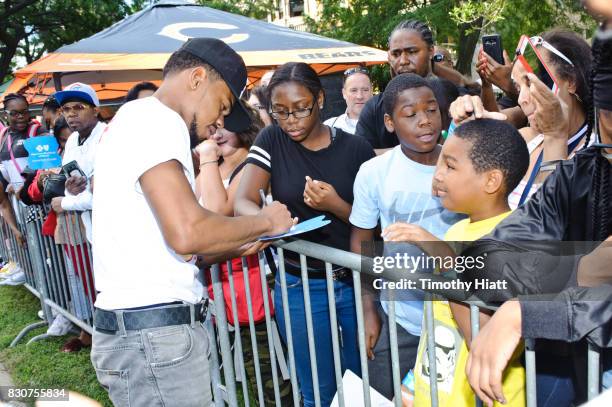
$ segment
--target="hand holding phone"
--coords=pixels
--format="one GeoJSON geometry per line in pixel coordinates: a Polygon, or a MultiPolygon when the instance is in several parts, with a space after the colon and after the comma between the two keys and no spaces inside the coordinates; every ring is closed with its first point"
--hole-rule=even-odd
{"type": "Polygon", "coordinates": [[[66,176],[68,178],[75,176],[79,176],[84,177],[86,178],[86,174],[82,171],[76,160],[74,160],[62,166],[62,171],[66,176]]]}
{"type": "Polygon", "coordinates": [[[489,35],[482,36],[483,51],[493,58],[499,65],[504,65],[503,50],[501,36],[498,34],[493,34],[489,35]]]}

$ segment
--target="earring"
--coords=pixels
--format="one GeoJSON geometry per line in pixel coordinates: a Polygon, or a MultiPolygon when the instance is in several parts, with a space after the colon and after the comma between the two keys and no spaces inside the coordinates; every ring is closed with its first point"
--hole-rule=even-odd
{"type": "Polygon", "coordinates": [[[583,102],[579,95],[575,93],[569,93],[572,95],[575,97],[576,97],[577,101],[580,103],[582,103],[583,102]]]}

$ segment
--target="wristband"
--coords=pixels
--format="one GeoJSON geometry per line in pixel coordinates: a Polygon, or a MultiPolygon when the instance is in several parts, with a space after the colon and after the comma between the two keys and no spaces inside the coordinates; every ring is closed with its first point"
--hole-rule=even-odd
{"type": "Polygon", "coordinates": [[[218,160],[211,160],[209,161],[201,162],[199,166],[200,168],[205,165],[207,164],[216,163],[218,164],[218,160]]]}

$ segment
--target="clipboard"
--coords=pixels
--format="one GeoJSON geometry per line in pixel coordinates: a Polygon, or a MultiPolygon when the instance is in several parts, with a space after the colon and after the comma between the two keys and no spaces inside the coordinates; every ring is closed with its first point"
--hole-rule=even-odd
{"type": "Polygon", "coordinates": [[[317,217],[301,222],[294,226],[287,232],[283,234],[274,236],[266,236],[259,239],[261,241],[265,241],[281,239],[287,237],[297,235],[315,230],[325,226],[332,222],[329,220],[325,219],[325,214],[317,217]]]}

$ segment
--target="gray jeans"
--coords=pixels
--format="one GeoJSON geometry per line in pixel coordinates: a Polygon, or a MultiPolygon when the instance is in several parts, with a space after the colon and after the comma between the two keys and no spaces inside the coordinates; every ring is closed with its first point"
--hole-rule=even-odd
{"type": "Polygon", "coordinates": [[[91,359],[100,383],[107,391],[112,402],[116,407],[191,406],[209,406],[212,402],[209,366],[209,345],[207,333],[201,323],[196,322],[193,328],[189,325],[179,325],[148,329],[127,331],[124,338],[119,333],[111,335],[95,330],[93,336],[91,359]]]}

